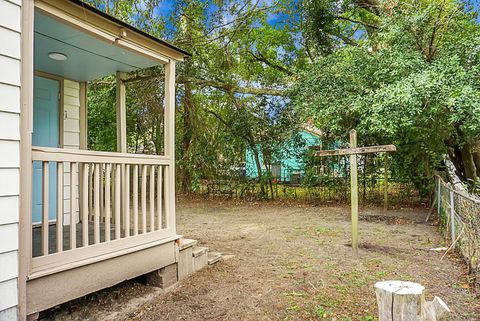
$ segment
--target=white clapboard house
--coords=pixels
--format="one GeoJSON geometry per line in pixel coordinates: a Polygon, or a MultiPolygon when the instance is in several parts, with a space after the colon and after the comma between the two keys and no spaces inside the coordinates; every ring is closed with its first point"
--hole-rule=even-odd
{"type": "Polygon", "coordinates": [[[178,238],[175,224],[174,167],[175,63],[187,57],[188,53],[128,25],[78,0],[0,0],[0,320],[24,320],[40,311],[131,278],[174,265],[178,259],[178,238]],[[131,155],[126,149],[126,114],[124,73],[159,65],[165,70],[164,129],[164,155],[131,155]],[[117,152],[99,152],[87,150],[87,92],[88,82],[109,75],[116,75],[117,152]]]}

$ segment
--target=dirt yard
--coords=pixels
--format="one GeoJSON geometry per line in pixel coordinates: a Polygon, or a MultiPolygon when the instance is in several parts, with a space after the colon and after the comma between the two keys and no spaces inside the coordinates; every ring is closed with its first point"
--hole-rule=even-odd
{"type": "Polygon", "coordinates": [[[376,320],[376,304],[373,284],[379,280],[398,279],[418,282],[426,286],[427,300],[434,295],[441,297],[454,312],[453,320],[480,320],[480,300],[475,298],[468,288],[464,265],[454,254],[440,261],[442,254],[428,250],[445,245],[435,226],[423,223],[427,211],[416,209],[399,209],[386,212],[376,208],[360,209],[360,260],[353,260],[349,244],[350,227],[347,207],[315,207],[297,204],[243,203],[179,199],[177,207],[178,233],[197,240],[211,250],[236,256],[196,273],[167,292],[143,285],[140,280],[131,281],[61,306],[44,315],[46,320],[269,320],[376,320]]]}

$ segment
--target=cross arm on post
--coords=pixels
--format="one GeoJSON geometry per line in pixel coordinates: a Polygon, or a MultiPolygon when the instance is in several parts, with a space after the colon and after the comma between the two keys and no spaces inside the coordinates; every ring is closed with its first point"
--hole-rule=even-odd
{"type": "Polygon", "coordinates": [[[350,169],[351,197],[351,208],[352,230],[352,247],[355,259],[358,257],[358,197],[357,158],[357,154],[377,153],[386,152],[392,152],[396,151],[396,147],[393,145],[385,145],[361,147],[357,147],[357,141],[356,130],[352,129],[350,132],[350,148],[331,150],[321,150],[321,146],[311,146],[310,149],[315,151],[314,156],[319,157],[332,156],[349,155],[350,169]]]}
{"type": "MultiPolygon", "coordinates": [[[[314,156],[318,157],[329,156],[351,155],[356,154],[376,153],[383,152],[391,152],[396,151],[396,147],[393,145],[378,145],[380,146],[357,147],[343,149],[329,150],[319,150],[314,153],[314,156]]],[[[316,151],[318,146],[312,146],[311,150],[312,149],[316,151]]]]}

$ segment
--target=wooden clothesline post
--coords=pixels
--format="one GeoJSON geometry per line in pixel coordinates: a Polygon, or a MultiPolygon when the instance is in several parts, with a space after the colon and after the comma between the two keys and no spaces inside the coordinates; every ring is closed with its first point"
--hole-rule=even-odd
{"type": "Polygon", "coordinates": [[[384,211],[387,211],[388,209],[388,157],[389,156],[385,155],[384,164],[384,211]]]}
{"type": "Polygon", "coordinates": [[[357,141],[356,130],[352,129],[350,132],[350,148],[331,150],[320,150],[322,146],[313,146],[310,148],[317,150],[314,155],[317,157],[348,155],[350,156],[350,174],[351,196],[351,210],[352,232],[352,248],[354,257],[358,257],[358,180],[357,157],[358,154],[389,152],[397,151],[395,145],[383,145],[363,147],[357,147],[357,141]]]}
{"type": "MultiPolygon", "coordinates": [[[[352,249],[355,257],[358,257],[358,187],[357,154],[350,154],[350,174],[351,196],[351,215],[352,243],[352,249]]],[[[352,149],[357,147],[357,141],[356,130],[352,129],[350,132],[350,148],[352,149]]]]}

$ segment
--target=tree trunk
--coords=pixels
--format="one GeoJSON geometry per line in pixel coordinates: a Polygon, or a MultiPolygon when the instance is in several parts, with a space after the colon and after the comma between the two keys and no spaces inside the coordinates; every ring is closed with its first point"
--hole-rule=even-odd
{"type": "Polygon", "coordinates": [[[387,281],[383,282],[379,282],[375,284],[375,289],[379,313],[379,321],[390,321],[394,320],[403,321],[415,321],[420,319],[420,307],[424,304],[425,300],[423,292],[424,291],[424,287],[417,283],[397,281],[387,281]]]}
{"type": "Polygon", "coordinates": [[[449,152],[449,156],[450,160],[454,166],[455,172],[456,175],[461,178],[462,182],[466,179],[464,173],[464,169],[463,171],[464,166],[462,161],[461,152],[460,148],[457,146],[458,147],[453,147],[453,149],[449,152]]]}
{"type": "Polygon", "coordinates": [[[477,173],[480,173],[480,140],[476,140],[472,145],[472,154],[473,160],[475,164],[477,173]]]}
{"type": "Polygon", "coordinates": [[[269,190],[271,194],[271,199],[274,200],[274,195],[272,181],[272,156],[270,151],[267,151],[263,148],[262,150],[263,160],[265,167],[267,171],[267,191],[269,190]]]}
{"type": "Polygon", "coordinates": [[[262,176],[262,172],[261,165],[258,152],[256,148],[253,148],[254,157],[257,171],[259,180],[261,180],[262,176]]]}
{"type": "Polygon", "coordinates": [[[379,313],[379,321],[447,321],[450,315],[450,310],[440,298],[436,297],[430,302],[425,302],[424,292],[424,287],[418,283],[398,281],[385,281],[375,283],[375,289],[379,313]]]}
{"type": "Polygon", "coordinates": [[[163,133],[162,135],[163,129],[163,120],[163,115],[157,115],[157,117],[155,129],[155,144],[156,154],[158,155],[162,155],[164,151],[163,150],[163,133]]]}
{"type": "Polygon", "coordinates": [[[468,181],[468,184],[471,185],[475,180],[477,175],[476,173],[476,169],[473,156],[472,153],[472,146],[470,143],[466,143],[462,146],[461,150],[461,154],[462,160],[464,167],[464,171],[465,177],[468,181]]]}
{"type": "Polygon", "coordinates": [[[261,164],[257,147],[253,142],[250,142],[250,148],[252,151],[254,155],[254,158],[258,175],[258,179],[260,184],[261,193],[261,197],[265,195],[265,191],[262,177],[262,173],[261,164]]]}
{"type": "MultiPolygon", "coordinates": [[[[139,131],[138,125],[137,126],[136,124],[136,128],[137,130],[135,132],[135,149],[134,153],[138,153],[139,141],[140,134],[139,133],[140,129],[139,131]]],[[[138,120],[137,119],[137,124],[138,124],[138,120]]]]}
{"type": "Polygon", "coordinates": [[[271,177],[269,177],[269,184],[271,195],[271,199],[274,200],[274,193],[272,181],[271,177]]]}
{"type": "Polygon", "coordinates": [[[430,302],[426,302],[424,307],[422,311],[423,320],[430,321],[444,321],[448,320],[451,312],[447,305],[442,301],[439,297],[435,296],[433,301],[430,302]]]}
{"type": "MultiPolygon", "coordinates": [[[[181,145],[180,166],[179,165],[180,187],[181,191],[186,194],[190,193],[192,186],[192,171],[191,146],[194,127],[193,118],[194,111],[193,92],[192,83],[187,80],[184,83],[183,112],[183,129],[181,145]]],[[[182,21],[179,32],[182,37],[184,42],[189,44],[193,43],[191,30],[193,29],[191,20],[187,19],[187,15],[182,15],[182,21]]],[[[184,64],[184,68],[183,72],[185,79],[190,79],[194,71],[192,59],[187,59],[184,64]]],[[[193,7],[189,4],[187,8],[185,8],[185,12],[189,12],[193,7]]]]}
{"type": "Polygon", "coordinates": [[[183,130],[181,154],[182,165],[181,168],[181,189],[183,193],[187,194],[190,192],[191,188],[190,149],[192,138],[193,123],[192,122],[193,104],[193,100],[191,84],[187,81],[184,86],[185,92],[183,103],[183,130]]]}
{"type": "Polygon", "coordinates": [[[451,161],[449,156],[445,154],[444,158],[445,166],[446,166],[448,175],[449,175],[450,181],[455,189],[463,192],[467,192],[467,191],[462,183],[462,181],[458,175],[457,174],[457,170],[454,163],[451,161]]]}

